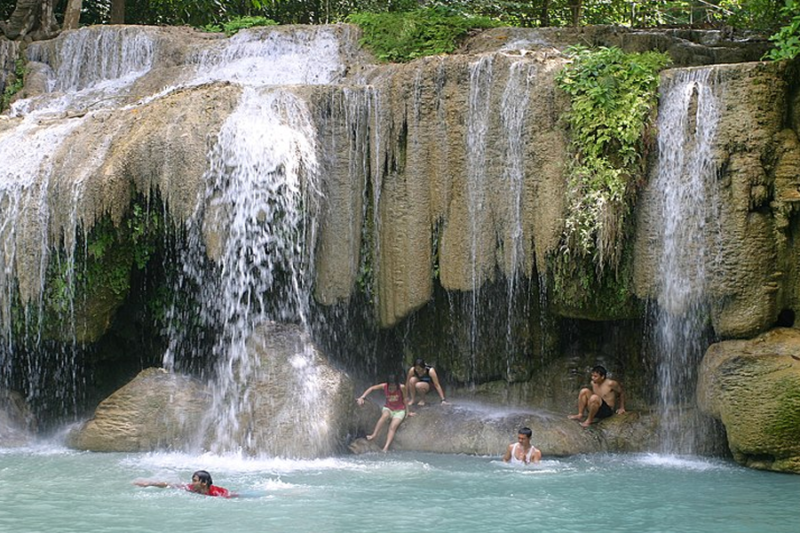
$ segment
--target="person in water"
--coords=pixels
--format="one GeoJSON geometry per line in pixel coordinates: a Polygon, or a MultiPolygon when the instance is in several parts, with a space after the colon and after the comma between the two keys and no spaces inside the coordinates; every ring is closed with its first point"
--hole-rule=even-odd
{"type": "Polygon", "coordinates": [[[442,404],[447,404],[447,402],[436,371],[432,366],[426,364],[424,360],[419,358],[409,370],[406,379],[406,389],[409,393],[408,405],[412,406],[417,402],[416,398],[419,396],[418,406],[424,406],[426,403],[425,399],[432,386],[436,390],[440,397],[442,404]]]}
{"type": "Polygon", "coordinates": [[[518,433],[518,442],[509,444],[503,458],[503,462],[510,462],[513,464],[534,464],[540,462],[542,455],[541,451],[533,446],[531,442],[532,434],[532,430],[526,427],[522,427],[518,433]]]}
{"type": "Polygon", "coordinates": [[[171,484],[166,482],[150,481],[134,481],[135,485],[142,487],[177,488],[196,493],[209,496],[228,498],[235,497],[238,495],[222,487],[213,485],[211,474],[204,470],[200,470],[193,473],[191,483],[187,484],[171,484]]]}
{"type": "Polygon", "coordinates": [[[399,381],[395,375],[390,375],[386,382],[377,384],[370,387],[356,400],[359,406],[363,405],[367,396],[373,391],[382,390],[385,396],[385,403],[382,409],[381,417],[378,420],[372,433],[365,438],[369,441],[375,439],[387,421],[391,420],[389,426],[385,444],[383,448],[383,452],[387,452],[398,428],[407,415],[414,416],[413,412],[406,408],[405,393],[405,387],[399,383],[399,381]]]}
{"type": "Polygon", "coordinates": [[[581,425],[586,428],[595,421],[610,417],[615,413],[620,414],[625,413],[623,389],[620,383],[607,377],[607,370],[602,366],[598,365],[591,370],[591,389],[583,388],[580,392],[578,398],[578,414],[569,415],[570,419],[582,421],[581,425]],[[587,415],[583,421],[585,411],[587,415]]]}

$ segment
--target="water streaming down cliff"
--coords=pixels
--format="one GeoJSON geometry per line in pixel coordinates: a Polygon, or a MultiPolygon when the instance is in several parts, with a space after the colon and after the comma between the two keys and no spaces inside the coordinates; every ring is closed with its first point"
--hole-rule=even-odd
{"type": "MultiPolygon", "coordinates": [[[[267,321],[307,323],[310,291],[316,195],[316,149],[313,129],[307,109],[296,97],[279,89],[260,90],[246,89],[238,107],[223,126],[211,155],[205,200],[189,227],[189,247],[181,261],[187,278],[199,288],[198,309],[191,310],[206,328],[219,330],[211,352],[216,365],[212,383],[213,407],[206,420],[203,436],[214,435],[212,450],[221,451],[236,449],[249,437],[239,426],[239,414],[248,407],[248,391],[243,386],[256,371],[259,362],[246,344],[255,327],[267,321]],[[219,239],[219,250],[209,251],[204,242],[219,239]],[[207,252],[216,259],[214,266],[207,263],[207,252]]],[[[308,358],[287,369],[285,379],[294,382],[294,405],[305,405],[305,413],[311,410],[315,392],[302,385],[308,381],[305,371],[310,363],[308,358]]],[[[165,365],[172,368],[175,359],[185,355],[174,348],[166,354],[165,365]]],[[[183,330],[178,321],[169,337],[174,347],[183,330]]],[[[189,349],[204,349],[188,343],[189,349]]]]}
{"type": "Polygon", "coordinates": [[[686,420],[696,415],[692,410],[697,367],[709,343],[707,297],[706,291],[717,254],[719,209],[716,187],[717,173],[712,151],[719,117],[718,91],[713,68],[701,68],[677,72],[663,88],[658,120],[658,160],[655,178],[651,186],[660,199],[662,219],[658,223],[661,229],[658,307],[654,333],[656,343],[659,404],[661,413],[661,441],[664,452],[691,453],[703,442],[703,426],[697,423],[687,424],[686,420]]]}

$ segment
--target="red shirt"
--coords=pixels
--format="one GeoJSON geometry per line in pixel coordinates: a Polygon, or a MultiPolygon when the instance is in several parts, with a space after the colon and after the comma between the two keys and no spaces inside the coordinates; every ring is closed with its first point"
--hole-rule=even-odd
{"type": "Polygon", "coordinates": [[[215,496],[227,498],[231,496],[229,491],[227,489],[217,486],[211,485],[207,494],[209,496],[215,496]]]}
{"type": "Polygon", "coordinates": [[[209,488],[208,493],[204,494],[193,490],[192,485],[186,484],[181,487],[187,491],[205,495],[210,496],[228,498],[232,497],[230,491],[222,487],[211,485],[209,488]]]}
{"type": "Polygon", "coordinates": [[[385,407],[386,407],[393,411],[404,410],[405,408],[405,404],[403,398],[402,391],[398,385],[394,391],[389,391],[389,387],[387,383],[384,386],[384,393],[386,398],[385,407]]]}

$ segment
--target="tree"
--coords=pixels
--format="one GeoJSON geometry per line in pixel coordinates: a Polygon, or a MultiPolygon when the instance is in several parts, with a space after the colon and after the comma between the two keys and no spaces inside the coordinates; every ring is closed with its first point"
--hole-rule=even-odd
{"type": "Polygon", "coordinates": [[[111,0],[110,21],[111,24],[125,24],[125,0],[111,0]]]}
{"type": "Polygon", "coordinates": [[[67,6],[65,11],[63,29],[77,29],[79,24],[81,8],[82,8],[82,0],[68,0],[67,6]]]}
{"type": "Polygon", "coordinates": [[[8,22],[0,23],[0,31],[8,38],[13,40],[29,36],[34,40],[48,39],[57,35],[60,30],[54,15],[54,6],[55,0],[18,0],[8,22]]]}

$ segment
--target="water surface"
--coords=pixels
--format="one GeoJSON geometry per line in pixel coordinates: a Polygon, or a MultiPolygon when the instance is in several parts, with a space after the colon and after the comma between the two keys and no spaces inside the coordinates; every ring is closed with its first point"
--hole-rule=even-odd
{"type": "Polygon", "coordinates": [[[35,447],[17,450],[0,450],[0,532],[175,532],[184,531],[361,532],[381,530],[400,532],[433,531],[444,533],[507,531],[583,532],[598,529],[617,532],[793,532],[800,530],[800,476],[753,471],[721,460],[657,455],[594,455],[545,460],[538,467],[515,467],[504,464],[499,458],[402,452],[339,457],[315,460],[245,459],[234,456],[167,454],[104,454],[71,451],[56,447],[35,447]],[[230,500],[206,497],[174,489],[142,488],[132,485],[134,479],[158,479],[177,483],[189,479],[193,470],[203,468],[211,471],[215,483],[245,496],[230,500]]]}

